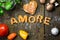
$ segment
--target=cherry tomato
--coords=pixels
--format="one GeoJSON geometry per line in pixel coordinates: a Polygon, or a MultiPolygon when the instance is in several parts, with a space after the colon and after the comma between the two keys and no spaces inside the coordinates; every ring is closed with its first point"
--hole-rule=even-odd
{"type": "Polygon", "coordinates": [[[8,27],[6,24],[0,24],[0,37],[3,37],[7,35],[8,33],[9,28],[8,27]]]}

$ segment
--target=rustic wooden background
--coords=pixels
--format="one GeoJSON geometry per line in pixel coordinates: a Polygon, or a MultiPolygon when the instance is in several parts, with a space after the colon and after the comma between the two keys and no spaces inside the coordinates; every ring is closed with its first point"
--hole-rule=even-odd
{"type": "MultiPolygon", "coordinates": [[[[32,23],[34,24],[30,23],[20,23],[11,25],[10,23],[11,17],[15,17],[17,20],[18,15],[26,15],[31,16],[31,15],[26,13],[26,12],[23,11],[22,6],[18,5],[16,5],[16,6],[13,10],[7,11],[6,10],[4,14],[1,18],[0,16],[0,23],[6,23],[9,27],[9,33],[16,32],[17,33],[17,37],[13,40],[23,40],[19,35],[18,33],[20,29],[21,31],[21,29],[27,31],[29,34],[29,36],[27,40],[60,40],[60,34],[56,36],[53,36],[50,31],[53,27],[56,27],[60,29],[60,5],[59,6],[57,7],[55,7],[54,11],[50,12],[46,11],[46,7],[45,9],[46,5],[44,5],[40,4],[39,0],[36,0],[38,4],[38,7],[35,14],[32,16],[38,15],[39,14],[44,16],[44,17],[48,16],[46,17],[51,17],[52,18],[49,26],[43,24],[37,23],[32,23]]],[[[0,40],[8,40],[7,37],[0,37],[0,40]]],[[[22,1],[23,3],[24,4],[30,1],[31,0],[24,0],[22,1]]],[[[60,4],[60,3],[60,0],[57,0],[58,3],[60,4]]],[[[50,0],[46,0],[46,3],[50,2],[48,1],[50,0]]]]}

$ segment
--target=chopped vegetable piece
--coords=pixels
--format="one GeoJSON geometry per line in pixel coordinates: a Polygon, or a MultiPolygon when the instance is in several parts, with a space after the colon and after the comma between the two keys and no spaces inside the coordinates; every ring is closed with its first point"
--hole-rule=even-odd
{"type": "Polygon", "coordinates": [[[12,34],[8,35],[8,39],[11,40],[15,38],[16,37],[16,33],[10,33],[12,34]]]}
{"type": "Polygon", "coordinates": [[[19,33],[21,37],[25,40],[27,39],[28,35],[28,33],[26,31],[22,30],[20,30],[19,33]]]}

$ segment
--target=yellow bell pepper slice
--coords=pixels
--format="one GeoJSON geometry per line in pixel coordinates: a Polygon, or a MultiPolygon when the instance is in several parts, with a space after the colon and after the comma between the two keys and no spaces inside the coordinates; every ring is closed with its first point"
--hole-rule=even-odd
{"type": "Polygon", "coordinates": [[[21,37],[25,40],[27,39],[28,35],[28,33],[26,31],[22,30],[19,31],[20,37],[21,37]]]}

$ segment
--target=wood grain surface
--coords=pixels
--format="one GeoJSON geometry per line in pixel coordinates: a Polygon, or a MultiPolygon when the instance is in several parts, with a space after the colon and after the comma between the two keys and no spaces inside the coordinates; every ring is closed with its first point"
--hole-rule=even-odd
{"type": "MultiPolygon", "coordinates": [[[[1,17],[0,18],[0,23],[6,23],[9,27],[9,34],[13,32],[16,32],[17,33],[17,37],[13,40],[24,40],[19,36],[18,32],[19,34],[19,30],[22,30],[20,29],[27,31],[29,34],[29,36],[27,40],[60,40],[60,34],[56,36],[53,36],[50,31],[53,27],[56,27],[60,29],[60,6],[56,7],[55,7],[54,11],[50,12],[46,11],[46,7],[45,9],[46,5],[44,5],[40,4],[39,0],[36,0],[38,4],[38,7],[35,14],[32,16],[40,15],[38,14],[45,16],[43,17],[47,16],[45,17],[51,17],[52,18],[49,26],[43,24],[37,23],[19,23],[11,25],[10,23],[11,17],[15,17],[17,20],[18,16],[19,15],[23,15],[21,16],[27,15],[28,17],[32,15],[26,13],[26,12],[23,11],[22,6],[18,5],[17,4],[15,8],[12,9],[14,10],[6,11],[5,9],[5,12],[3,16],[1,17]]],[[[0,40],[8,40],[7,37],[0,37],[0,40]]],[[[22,0],[23,4],[27,3],[31,0],[23,0],[23,2],[22,0]]],[[[60,4],[60,0],[57,0],[59,4],[60,4]]],[[[45,2],[48,3],[50,1],[48,0],[45,2]]]]}

